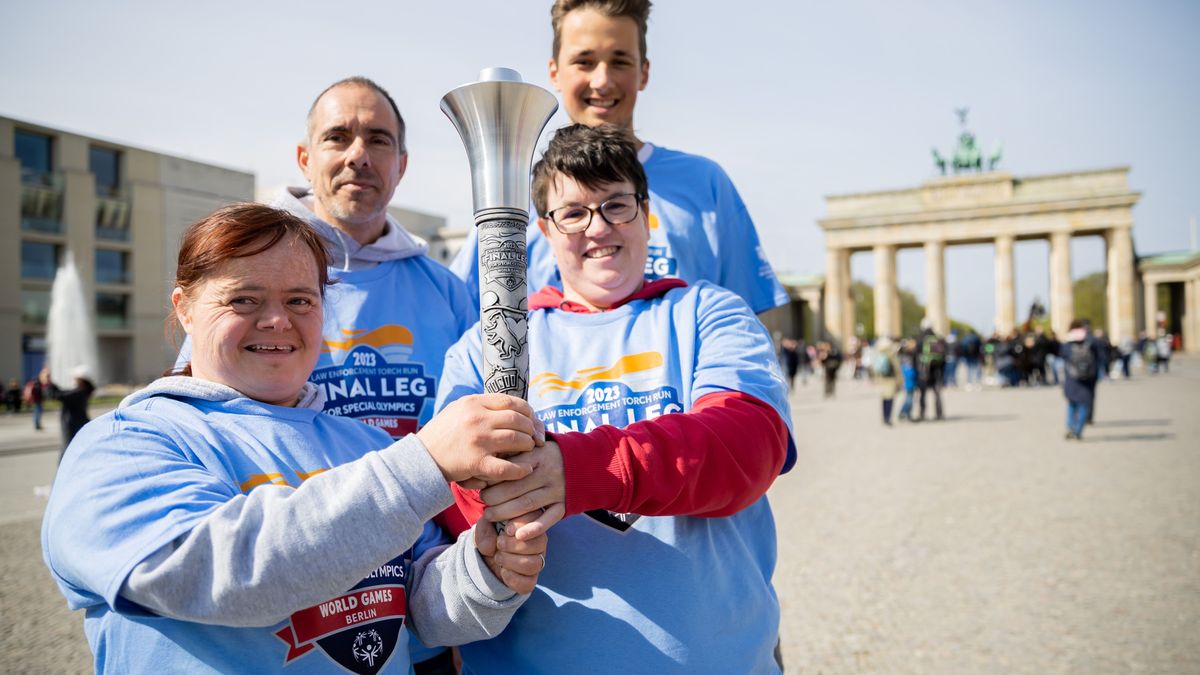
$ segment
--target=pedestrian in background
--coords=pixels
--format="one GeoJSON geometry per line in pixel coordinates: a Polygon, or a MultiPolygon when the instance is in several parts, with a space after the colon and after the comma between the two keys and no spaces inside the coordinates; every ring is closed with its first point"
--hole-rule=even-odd
{"type": "Polygon", "coordinates": [[[76,434],[89,420],[88,405],[95,388],[90,370],[85,366],[78,366],[72,372],[74,382],[71,389],[59,389],[50,379],[49,369],[43,369],[41,378],[46,387],[46,397],[60,401],[61,407],[60,419],[63,441],[59,459],[61,463],[63,453],[76,434]]]}
{"type": "Polygon", "coordinates": [[[933,332],[931,323],[927,319],[922,322],[922,332],[918,348],[919,349],[917,363],[918,374],[917,384],[919,391],[919,407],[918,420],[924,420],[926,408],[926,392],[932,390],[937,421],[943,419],[943,408],[941,390],[944,376],[946,347],[945,342],[933,332]]]}
{"type": "Polygon", "coordinates": [[[1155,343],[1156,371],[1169,372],[1169,363],[1173,347],[1173,341],[1170,333],[1162,332],[1155,343]]]}
{"type": "Polygon", "coordinates": [[[798,340],[797,351],[799,366],[799,371],[802,386],[806,385],[808,376],[812,374],[812,363],[814,351],[813,347],[802,340],[798,340]]]}
{"type": "Polygon", "coordinates": [[[905,397],[897,417],[901,419],[912,420],[911,414],[914,396],[917,385],[916,350],[916,341],[908,337],[902,344],[899,355],[899,361],[901,368],[905,397]]]}
{"type": "Polygon", "coordinates": [[[1086,321],[1077,318],[1071,324],[1060,354],[1065,366],[1064,394],[1068,402],[1066,440],[1080,440],[1094,402],[1096,384],[1102,357],[1100,349],[1090,336],[1086,321]]]}
{"type": "Polygon", "coordinates": [[[971,328],[961,341],[961,350],[966,364],[967,376],[967,390],[978,389],[982,387],[982,372],[981,368],[982,342],[980,336],[971,328]]]}
{"type": "Polygon", "coordinates": [[[30,378],[25,385],[23,393],[23,397],[26,403],[32,408],[34,429],[39,431],[43,428],[41,422],[43,410],[44,396],[44,391],[42,383],[36,378],[30,378]]]}
{"type": "Polygon", "coordinates": [[[943,386],[948,388],[957,386],[957,373],[961,354],[961,344],[956,330],[951,330],[945,339],[946,348],[945,353],[945,363],[943,379],[943,386]]]}
{"type": "Polygon", "coordinates": [[[1123,379],[1129,380],[1131,376],[1130,363],[1135,350],[1134,342],[1131,338],[1127,337],[1121,341],[1119,348],[1119,359],[1121,363],[1121,371],[1123,379]]]}
{"type": "Polygon", "coordinates": [[[800,366],[800,347],[796,340],[789,338],[783,338],[781,342],[780,351],[780,359],[783,366],[788,382],[789,390],[794,389],[794,380],[800,366]]]}
{"type": "Polygon", "coordinates": [[[837,372],[842,362],[842,355],[836,346],[827,341],[820,341],[817,348],[817,363],[821,366],[824,377],[824,398],[834,397],[837,376],[837,372]]]}
{"type": "Polygon", "coordinates": [[[878,339],[874,346],[872,364],[872,372],[882,399],[882,415],[883,423],[888,426],[892,425],[891,417],[895,397],[899,391],[900,367],[897,361],[897,352],[896,345],[887,337],[878,339]]]}
{"type": "Polygon", "coordinates": [[[20,412],[22,397],[22,391],[19,383],[16,378],[11,378],[3,393],[4,403],[7,414],[11,415],[20,412]]]}

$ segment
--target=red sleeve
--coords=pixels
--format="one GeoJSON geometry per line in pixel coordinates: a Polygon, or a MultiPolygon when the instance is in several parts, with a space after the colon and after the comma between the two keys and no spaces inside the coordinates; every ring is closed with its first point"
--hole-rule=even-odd
{"type": "MultiPolygon", "coordinates": [[[[468,490],[463,488],[456,483],[451,483],[450,487],[456,503],[446,511],[456,510],[458,516],[462,518],[465,525],[464,530],[472,525],[480,519],[486,506],[482,501],[479,490],[468,490]]],[[[455,537],[458,533],[451,528],[447,528],[455,537]]]]}
{"type": "Polygon", "coordinates": [[[605,425],[586,433],[554,434],[563,456],[568,515],[595,509],[652,516],[662,515],[727,516],[747,507],[763,495],[779,474],[788,453],[789,431],[775,408],[756,398],[740,392],[720,392],[703,396],[691,410],[632,424],[622,429],[605,425]]]}
{"type": "MultiPolygon", "coordinates": [[[[455,488],[459,487],[455,484],[451,484],[452,491],[455,495],[456,502],[433,518],[434,522],[444,530],[449,533],[452,539],[457,539],[458,535],[470,528],[482,512],[482,507],[474,517],[468,518],[458,502],[458,496],[455,488]]],[[[478,497],[478,492],[473,493],[478,497]]]]}

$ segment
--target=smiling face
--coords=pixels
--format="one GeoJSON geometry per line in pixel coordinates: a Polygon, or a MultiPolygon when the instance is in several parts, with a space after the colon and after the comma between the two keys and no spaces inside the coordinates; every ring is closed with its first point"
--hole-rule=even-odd
{"type": "Polygon", "coordinates": [[[552,85],[562,94],[564,108],[573,122],[595,126],[609,122],[632,132],[634,109],[638,92],[644,89],[648,81],[649,63],[640,54],[638,28],[634,20],[626,16],[608,17],[591,8],[581,8],[567,14],[561,23],[559,53],[548,63],[552,85]]]}
{"type": "Polygon", "coordinates": [[[387,100],[369,87],[355,84],[336,86],[324,94],[314,107],[310,116],[307,142],[297,148],[297,162],[312,186],[314,197],[313,209],[318,217],[346,232],[362,244],[370,243],[382,235],[386,222],[386,208],[406,168],[407,154],[402,152],[399,121],[387,100]]]}
{"type": "Polygon", "coordinates": [[[294,405],[319,356],[322,338],[322,301],[317,265],[310,250],[294,235],[289,235],[264,252],[252,256],[232,258],[223,263],[187,296],[178,287],[171,296],[179,322],[192,339],[192,376],[228,386],[253,399],[277,405],[294,405]]]}
{"type": "MultiPolygon", "coordinates": [[[[561,276],[565,298],[594,310],[605,310],[640,289],[644,281],[644,271],[647,257],[649,233],[646,216],[647,204],[643,202],[639,207],[639,214],[630,222],[616,226],[608,224],[598,213],[593,215],[590,224],[585,231],[568,235],[563,234],[546,218],[538,218],[538,225],[550,244],[561,276]]],[[[636,192],[630,181],[603,184],[597,189],[587,188],[571,178],[558,174],[550,181],[547,196],[548,211],[571,205],[582,205],[595,209],[603,202],[616,195],[636,192]]]]}

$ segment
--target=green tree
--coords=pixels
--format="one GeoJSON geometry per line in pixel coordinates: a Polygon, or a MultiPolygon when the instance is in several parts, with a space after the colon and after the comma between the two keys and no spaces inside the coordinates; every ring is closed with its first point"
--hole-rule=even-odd
{"type": "Polygon", "coordinates": [[[926,308],[918,301],[913,293],[905,289],[900,289],[899,293],[901,302],[901,331],[904,336],[916,335],[920,329],[920,324],[926,313],[926,308]]]}
{"type": "MultiPolygon", "coordinates": [[[[877,337],[874,324],[874,300],[873,287],[862,281],[853,281],[851,289],[856,305],[855,318],[856,326],[863,326],[862,337],[872,341],[877,337]]],[[[901,333],[906,336],[916,335],[920,329],[920,323],[926,315],[926,309],[908,289],[900,288],[899,292],[901,308],[901,333]]],[[[974,329],[972,325],[950,318],[950,327],[962,333],[974,329]]]]}
{"type": "Polygon", "coordinates": [[[876,336],[874,322],[874,304],[873,287],[861,281],[852,281],[851,296],[855,301],[855,330],[858,331],[858,326],[863,326],[860,336],[868,340],[874,340],[876,336]]]}
{"type": "Polygon", "coordinates": [[[1097,272],[1073,281],[1074,318],[1090,320],[1093,326],[1106,326],[1107,292],[1107,274],[1103,272],[1097,272]]]}

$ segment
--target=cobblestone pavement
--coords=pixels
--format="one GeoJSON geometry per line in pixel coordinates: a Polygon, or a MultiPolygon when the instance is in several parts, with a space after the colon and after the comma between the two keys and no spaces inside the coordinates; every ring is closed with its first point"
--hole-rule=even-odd
{"type": "Polygon", "coordinates": [[[861,382],[841,382],[836,401],[821,401],[815,382],[795,392],[792,401],[799,455],[796,469],[776,482],[770,493],[781,541],[775,582],[783,608],[782,642],[789,673],[1200,673],[1200,374],[1200,361],[1176,359],[1170,375],[1101,383],[1096,417],[1083,442],[1065,441],[1065,402],[1058,388],[946,392],[947,420],[883,428],[875,389],[861,382]]]}
{"type": "MultiPolygon", "coordinates": [[[[87,673],[92,671],[91,655],[83,635],[83,613],[70,612],[42,562],[40,543],[40,525],[46,499],[35,493],[35,488],[48,487],[54,475],[60,444],[58,413],[54,412],[44,417],[45,431],[33,431],[30,414],[0,417],[0,673],[87,673]]],[[[93,407],[93,415],[102,411],[93,407]]]]}
{"type": "MultiPolygon", "coordinates": [[[[796,470],[778,480],[770,492],[779,531],[779,562],[774,581],[783,607],[782,643],[789,674],[881,673],[1199,673],[1200,664],[1200,360],[1175,359],[1170,375],[1101,384],[1096,419],[1082,443],[1063,441],[1065,404],[1058,388],[946,392],[947,420],[884,428],[878,418],[879,399],[870,385],[842,380],[836,400],[822,401],[816,381],[797,389],[792,400],[800,456],[796,470]]],[[[28,417],[0,418],[0,673],[88,673],[90,660],[79,614],[69,612],[41,563],[38,532],[43,501],[32,488],[50,482],[56,459],[55,432],[32,433],[28,417]]]]}

